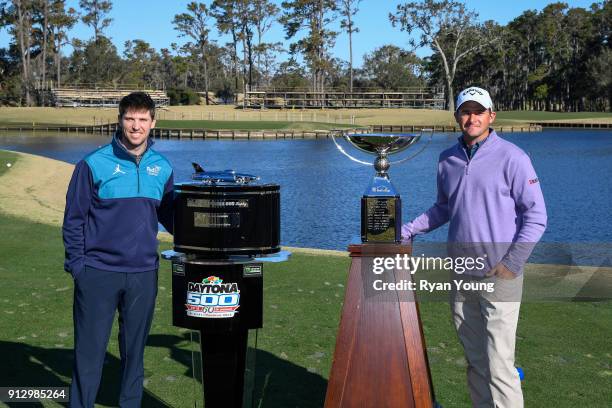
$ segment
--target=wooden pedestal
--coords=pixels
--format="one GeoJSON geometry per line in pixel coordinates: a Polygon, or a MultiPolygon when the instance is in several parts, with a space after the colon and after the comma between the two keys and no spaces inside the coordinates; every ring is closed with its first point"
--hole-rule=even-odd
{"type": "Polygon", "coordinates": [[[434,397],[418,306],[413,291],[372,290],[374,281],[394,282],[411,281],[412,276],[406,269],[395,269],[380,275],[372,273],[372,262],[375,257],[394,257],[398,254],[411,254],[411,246],[393,244],[361,244],[348,247],[352,260],[326,397],[325,408],[347,407],[372,408],[413,408],[433,408],[434,397]]]}

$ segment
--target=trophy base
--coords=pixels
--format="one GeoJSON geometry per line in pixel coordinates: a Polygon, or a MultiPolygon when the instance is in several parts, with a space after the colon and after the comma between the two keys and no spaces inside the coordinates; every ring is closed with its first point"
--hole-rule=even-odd
{"type": "Polygon", "coordinates": [[[364,195],[361,200],[361,239],[363,243],[399,243],[401,240],[401,200],[399,195],[391,196],[378,196],[364,195]]]}

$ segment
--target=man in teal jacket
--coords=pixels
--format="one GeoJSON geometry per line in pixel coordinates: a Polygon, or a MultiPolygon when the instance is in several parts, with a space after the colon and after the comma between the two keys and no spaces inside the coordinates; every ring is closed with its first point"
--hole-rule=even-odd
{"type": "Polygon", "coordinates": [[[124,97],[119,104],[119,118],[120,128],[110,143],[89,154],[76,165],[67,193],[63,230],[65,250],[65,268],[73,277],[75,282],[73,315],[74,323],[74,360],[70,399],[70,407],[93,407],[99,386],[109,337],[116,309],[119,311],[119,345],[121,357],[121,393],[119,397],[119,407],[140,407],[144,380],[143,354],[153,315],[157,290],[158,255],[157,250],[158,220],[172,234],[173,171],[168,160],[152,149],[153,140],[149,139],[150,130],[155,126],[155,104],[146,93],[137,92],[124,97]]]}

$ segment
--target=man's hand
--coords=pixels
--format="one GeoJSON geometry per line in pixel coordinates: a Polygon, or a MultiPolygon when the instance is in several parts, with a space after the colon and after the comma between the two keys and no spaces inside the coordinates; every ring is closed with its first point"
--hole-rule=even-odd
{"type": "Polygon", "coordinates": [[[502,279],[511,280],[516,278],[517,276],[512,272],[504,265],[500,262],[484,276],[489,277],[496,276],[502,279]]]}
{"type": "Polygon", "coordinates": [[[408,244],[412,242],[412,236],[410,232],[409,226],[408,222],[407,224],[403,224],[401,228],[401,243],[404,244],[408,244]]]}

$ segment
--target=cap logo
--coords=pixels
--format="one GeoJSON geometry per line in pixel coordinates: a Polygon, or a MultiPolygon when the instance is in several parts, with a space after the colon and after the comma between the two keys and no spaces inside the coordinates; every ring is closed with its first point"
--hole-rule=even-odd
{"type": "Polygon", "coordinates": [[[463,92],[463,96],[466,96],[464,95],[468,94],[472,96],[473,96],[476,94],[483,95],[483,93],[478,90],[474,88],[469,88],[463,92]]]}

